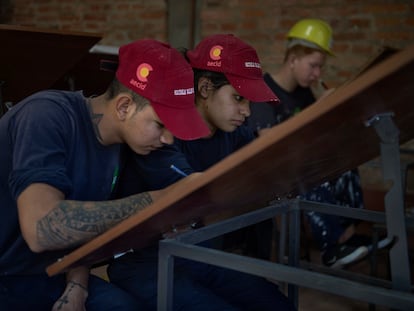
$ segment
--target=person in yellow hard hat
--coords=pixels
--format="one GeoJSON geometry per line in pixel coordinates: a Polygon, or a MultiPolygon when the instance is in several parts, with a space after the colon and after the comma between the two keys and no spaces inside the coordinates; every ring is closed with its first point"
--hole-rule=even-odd
{"type": "MultiPolygon", "coordinates": [[[[269,87],[273,90],[280,100],[280,105],[252,103],[251,108],[251,115],[247,121],[247,125],[255,130],[258,135],[263,134],[268,128],[280,123],[314,103],[316,99],[311,87],[320,82],[322,70],[329,56],[333,56],[332,47],[332,29],[328,23],[320,19],[308,18],[296,22],[287,34],[286,49],[284,61],[278,72],[273,75],[266,73],[264,78],[269,87]]],[[[307,212],[307,218],[312,230],[313,237],[320,247],[322,261],[325,265],[340,268],[348,265],[366,256],[371,248],[371,238],[355,234],[355,223],[349,219],[311,212],[307,212]]],[[[300,196],[308,200],[359,208],[363,208],[363,198],[358,172],[356,169],[347,172],[335,180],[329,181],[313,189],[309,192],[300,196]]],[[[389,240],[381,240],[378,246],[382,248],[390,244],[389,240]]],[[[266,257],[270,254],[259,254],[259,257],[266,257]]],[[[258,249],[266,250],[266,246],[258,249]]]]}
{"type": "Polygon", "coordinates": [[[329,55],[334,55],[332,51],[332,30],[329,24],[322,20],[316,19],[303,19],[296,23],[290,30],[287,36],[288,40],[288,48],[297,45],[311,48],[317,51],[321,51],[329,55]]]}
{"type": "Polygon", "coordinates": [[[248,121],[249,126],[253,127],[255,131],[260,131],[279,123],[312,104],[316,99],[311,87],[320,81],[322,70],[328,56],[334,55],[331,49],[332,43],[332,30],[328,23],[319,19],[302,19],[295,24],[287,34],[286,49],[283,63],[278,72],[273,75],[265,73],[264,78],[266,82],[275,93],[281,100],[281,104],[276,106],[272,105],[263,105],[263,107],[256,107],[259,105],[253,105],[252,110],[252,114],[248,121]]]}

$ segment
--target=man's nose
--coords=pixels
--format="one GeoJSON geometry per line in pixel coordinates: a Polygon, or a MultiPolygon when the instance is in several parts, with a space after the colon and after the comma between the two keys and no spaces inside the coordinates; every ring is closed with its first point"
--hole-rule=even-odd
{"type": "Polygon", "coordinates": [[[240,111],[243,116],[248,117],[250,116],[251,112],[250,108],[250,104],[249,101],[246,101],[246,103],[241,105],[241,109],[240,111]]]}
{"type": "Polygon", "coordinates": [[[170,145],[174,142],[174,137],[170,131],[166,129],[164,129],[160,137],[160,139],[161,143],[165,144],[170,145]]]}

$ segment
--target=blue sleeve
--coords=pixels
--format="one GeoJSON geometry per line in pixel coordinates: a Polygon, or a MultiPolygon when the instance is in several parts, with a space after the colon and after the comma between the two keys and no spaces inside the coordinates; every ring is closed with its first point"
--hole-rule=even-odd
{"type": "Polygon", "coordinates": [[[9,179],[12,195],[16,199],[21,192],[29,185],[36,182],[47,183],[59,189],[66,194],[71,191],[72,185],[67,175],[65,164],[67,146],[66,148],[67,140],[65,130],[70,128],[70,121],[62,112],[62,108],[57,105],[52,104],[43,98],[35,103],[21,107],[16,107],[13,109],[19,109],[18,119],[13,119],[10,124],[11,144],[15,146],[13,150],[13,168],[9,179]]]}
{"type": "Polygon", "coordinates": [[[188,162],[185,155],[181,152],[177,146],[173,144],[174,145],[167,145],[160,149],[152,152],[148,155],[143,156],[135,154],[134,165],[136,169],[140,172],[149,188],[149,190],[156,190],[164,188],[183,178],[180,174],[171,169],[171,165],[174,165],[188,175],[195,172],[188,162]]]}

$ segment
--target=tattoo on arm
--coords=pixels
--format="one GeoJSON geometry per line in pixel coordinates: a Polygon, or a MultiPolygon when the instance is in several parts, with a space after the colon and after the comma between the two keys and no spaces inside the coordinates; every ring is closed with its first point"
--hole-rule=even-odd
{"type": "Polygon", "coordinates": [[[104,232],[118,223],[148,206],[153,202],[151,195],[147,192],[145,192],[122,199],[109,201],[89,202],[75,201],[67,200],[63,201],[48,214],[37,223],[37,231],[38,239],[44,248],[49,249],[62,249],[79,245],[104,232]]]}

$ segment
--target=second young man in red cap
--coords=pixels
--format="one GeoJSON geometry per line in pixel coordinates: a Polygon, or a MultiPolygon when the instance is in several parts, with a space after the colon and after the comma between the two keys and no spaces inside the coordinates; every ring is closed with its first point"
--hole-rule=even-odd
{"type": "MultiPolygon", "coordinates": [[[[146,157],[131,152],[127,153],[126,168],[121,176],[117,196],[122,197],[144,190],[161,189],[179,180],[185,175],[203,171],[253,140],[255,135],[243,123],[250,114],[249,101],[261,102],[278,101],[274,93],[268,88],[263,79],[260,62],[256,52],[252,47],[233,35],[220,34],[205,38],[192,50],[186,52],[185,56],[193,68],[196,99],[194,104],[210,129],[210,134],[198,139],[187,141],[176,138],[173,145],[166,146],[146,157]],[[173,164],[180,170],[170,169],[173,164]]],[[[221,311],[226,310],[294,310],[293,304],[278,290],[276,285],[262,278],[239,272],[214,266],[182,259],[175,260],[173,310],[221,311]]],[[[137,250],[114,260],[107,269],[110,280],[147,304],[151,310],[156,310],[158,257],[157,244],[145,249],[137,250]]]]}

